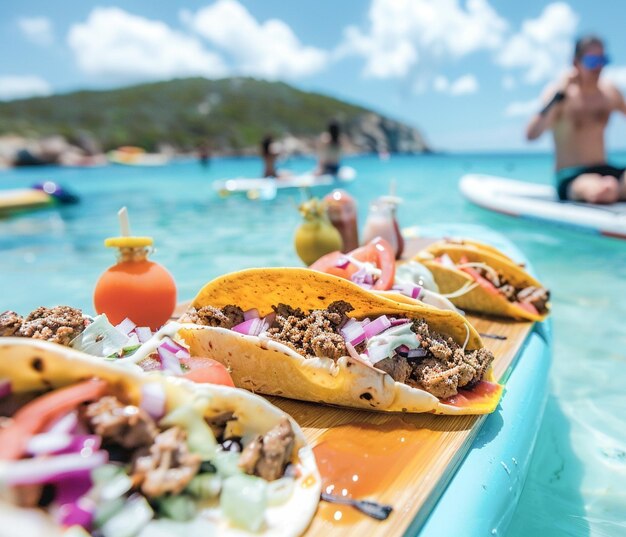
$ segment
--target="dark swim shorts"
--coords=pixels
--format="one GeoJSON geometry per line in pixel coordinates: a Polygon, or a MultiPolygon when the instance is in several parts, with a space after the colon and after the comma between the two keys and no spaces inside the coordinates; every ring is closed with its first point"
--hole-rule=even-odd
{"type": "Polygon", "coordinates": [[[570,184],[578,177],[583,174],[591,173],[614,177],[619,180],[626,169],[612,166],[608,164],[599,164],[601,165],[570,167],[556,171],[557,192],[559,199],[563,201],[568,200],[568,189],[570,184]]]}
{"type": "Polygon", "coordinates": [[[322,169],[322,174],[333,175],[337,175],[340,168],[339,164],[335,164],[325,163],[322,169]]]}

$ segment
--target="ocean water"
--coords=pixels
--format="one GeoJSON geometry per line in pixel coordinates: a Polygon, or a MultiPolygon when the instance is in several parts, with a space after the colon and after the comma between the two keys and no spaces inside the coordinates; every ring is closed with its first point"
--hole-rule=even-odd
{"type": "MultiPolygon", "coordinates": [[[[548,404],[524,490],[507,536],[626,536],[626,286],[626,242],[490,213],[469,204],[458,194],[457,181],[464,172],[489,173],[543,183],[551,181],[551,158],[544,155],[466,155],[394,156],[386,162],[373,157],[353,157],[345,162],[358,170],[358,179],[346,187],[359,203],[359,219],[362,227],[370,200],[388,191],[390,181],[395,180],[397,193],[405,199],[398,213],[402,227],[464,223],[488,226],[508,237],[528,256],[540,277],[553,292],[554,352],[548,404]]],[[[247,267],[298,264],[291,240],[300,219],[297,209],[300,193],[281,193],[272,201],[254,201],[233,197],[222,199],[211,190],[211,181],[218,178],[257,175],[261,166],[257,159],[215,159],[206,170],[191,160],[153,169],[114,167],[87,169],[43,168],[0,172],[0,188],[23,187],[45,180],[54,180],[81,196],[81,204],[0,220],[0,310],[13,309],[23,314],[40,305],[68,304],[92,310],[91,293],[99,274],[114,262],[114,252],[102,247],[103,238],[118,234],[116,212],[123,204],[129,208],[132,230],[137,234],[154,236],[156,249],[153,259],[167,266],[177,280],[180,299],[191,298],[205,282],[224,272],[247,267]]],[[[304,159],[287,162],[285,166],[299,172],[312,168],[313,161],[304,159]]],[[[626,154],[616,154],[613,160],[626,166],[626,154]]]]}

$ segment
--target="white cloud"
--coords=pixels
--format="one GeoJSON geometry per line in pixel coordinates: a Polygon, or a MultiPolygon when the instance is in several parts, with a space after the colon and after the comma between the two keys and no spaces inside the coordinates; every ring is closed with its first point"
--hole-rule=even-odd
{"type": "Polygon", "coordinates": [[[256,75],[272,79],[281,78],[296,78],[313,74],[324,68],[328,60],[328,53],[320,49],[303,45],[287,24],[278,19],[270,19],[262,23],[258,22],[245,7],[235,0],[219,0],[212,5],[205,7],[194,13],[186,10],[181,13],[181,18],[191,29],[217,47],[228,53],[234,60],[234,70],[239,74],[256,75]]]}
{"type": "Polygon", "coordinates": [[[469,74],[461,77],[454,81],[450,86],[450,94],[455,96],[469,94],[477,92],[479,85],[477,79],[473,75],[469,74]]]}
{"type": "Polygon", "coordinates": [[[440,75],[436,77],[433,82],[433,88],[438,92],[443,93],[447,93],[453,96],[457,96],[469,94],[477,92],[479,88],[479,84],[475,76],[471,74],[466,74],[451,82],[444,76],[440,75]]]}
{"type": "Polygon", "coordinates": [[[199,40],[172,29],[161,21],[152,20],[131,14],[117,7],[94,8],[85,22],[73,25],[68,33],[68,42],[81,69],[88,74],[126,81],[146,79],[160,79],[177,76],[201,75],[206,76],[223,76],[227,71],[219,55],[205,49],[199,40]]]}
{"type": "Polygon", "coordinates": [[[369,22],[368,28],[364,30],[355,26],[346,27],[344,37],[336,52],[339,57],[355,55],[365,57],[364,75],[379,78],[405,77],[420,61],[442,60],[448,57],[459,58],[480,50],[496,49],[502,42],[503,35],[507,28],[507,22],[496,13],[486,0],[468,0],[464,8],[458,0],[373,0],[368,14],[369,22]]]}
{"type": "Polygon", "coordinates": [[[510,75],[505,75],[502,80],[502,87],[506,90],[510,90],[514,89],[517,85],[517,83],[514,77],[510,75]]]}
{"type": "Polygon", "coordinates": [[[624,91],[626,91],[626,66],[608,66],[603,71],[603,77],[610,81],[624,91]]]}
{"type": "Polygon", "coordinates": [[[523,80],[531,85],[553,78],[566,65],[571,62],[572,42],[579,20],[578,16],[566,2],[555,2],[546,6],[538,18],[524,20],[520,31],[510,37],[496,57],[496,62],[506,68],[518,68],[524,70],[523,80]]]}
{"type": "Polygon", "coordinates": [[[0,99],[5,100],[25,98],[35,96],[40,96],[49,95],[52,91],[48,82],[37,76],[0,76],[0,99]]]}
{"type": "Polygon", "coordinates": [[[18,18],[18,26],[22,33],[32,42],[39,45],[44,46],[52,44],[54,41],[54,36],[52,22],[47,17],[34,17],[30,18],[26,17],[18,18]]]}
{"type": "Polygon", "coordinates": [[[443,93],[448,91],[450,84],[446,76],[441,75],[437,75],[433,81],[433,88],[438,92],[443,93]]]}
{"type": "Polygon", "coordinates": [[[505,117],[526,117],[531,115],[536,112],[540,110],[541,103],[540,99],[536,98],[531,100],[525,101],[521,101],[511,102],[506,108],[504,112],[505,117]]]}

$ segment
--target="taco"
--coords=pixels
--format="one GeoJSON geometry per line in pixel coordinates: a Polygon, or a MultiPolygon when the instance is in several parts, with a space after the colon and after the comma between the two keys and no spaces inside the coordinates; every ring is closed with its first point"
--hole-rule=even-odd
{"type": "Polygon", "coordinates": [[[295,421],[263,399],[240,389],[194,384],[184,379],[134,372],[114,364],[94,360],[79,352],[44,341],[8,337],[0,339],[0,521],[0,536],[29,535],[64,536],[145,537],[177,535],[257,535],[296,536],[307,528],[319,501],[321,482],[312,452],[295,421]]]}
{"type": "Polygon", "coordinates": [[[465,310],[533,321],[542,321],[548,316],[550,308],[550,291],[546,288],[519,265],[493,247],[487,247],[474,241],[442,240],[429,246],[417,254],[414,259],[424,264],[432,273],[441,291],[458,307],[465,310]]]}
{"type": "Polygon", "coordinates": [[[93,317],[85,314],[79,309],[68,306],[39,307],[24,317],[12,311],[0,312],[0,337],[19,337],[46,341],[83,352],[87,355],[115,362],[138,370],[151,371],[158,370],[170,375],[181,376],[193,381],[233,386],[232,379],[222,364],[211,359],[203,357],[191,357],[187,348],[174,338],[178,328],[176,324],[169,323],[154,332],[148,327],[137,326],[129,319],[124,319],[118,326],[113,326],[104,314],[93,317]]]}
{"type": "Polygon", "coordinates": [[[372,293],[343,278],[307,269],[295,268],[246,269],[212,280],[201,290],[180,320],[184,325],[177,333],[188,345],[192,355],[208,356],[222,362],[230,371],[236,386],[266,394],[351,407],[396,412],[429,412],[443,414],[480,414],[492,412],[497,406],[503,388],[494,382],[491,368],[493,354],[485,349],[477,332],[462,315],[420,304],[403,304],[372,293]]]}

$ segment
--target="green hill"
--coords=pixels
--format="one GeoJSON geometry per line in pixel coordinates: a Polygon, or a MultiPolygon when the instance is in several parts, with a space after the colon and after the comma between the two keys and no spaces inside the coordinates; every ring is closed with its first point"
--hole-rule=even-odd
{"type": "Polygon", "coordinates": [[[238,153],[255,150],[261,137],[267,133],[280,137],[287,135],[309,141],[324,130],[329,119],[335,118],[341,121],[349,143],[358,151],[418,152],[428,150],[419,132],[412,128],[366,109],[324,95],[302,91],[281,82],[270,82],[246,78],[233,78],[218,80],[190,78],[141,85],[105,91],[81,91],[65,94],[0,103],[0,135],[13,134],[29,138],[39,138],[52,135],[62,135],[74,144],[86,140],[95,141],[104,151],[123,145],[137,145],[153,151],[162,144],[168,144],[180,151],[189,151],[208,141],[213,151],[238,153]]]}

